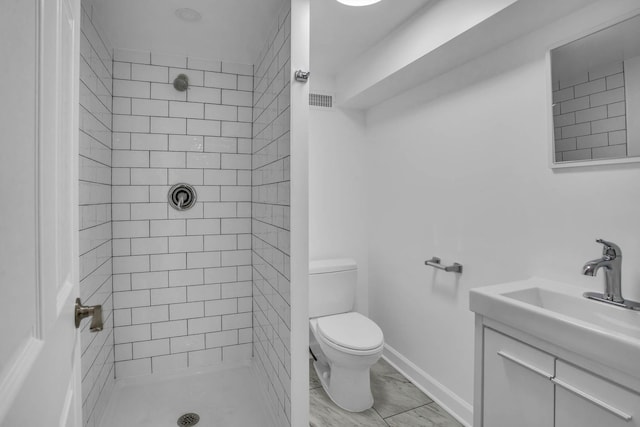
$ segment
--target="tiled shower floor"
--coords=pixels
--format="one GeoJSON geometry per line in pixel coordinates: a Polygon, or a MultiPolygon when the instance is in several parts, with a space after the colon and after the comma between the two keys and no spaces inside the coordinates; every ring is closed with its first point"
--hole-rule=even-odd
{"type": "Polygon", "coordinates": [[[374,400],[374,407],[361,413],[351,413],[343,410],[335,405],[324,392],[310,360],[310,427],[445,427],[462,427],[459,423],[384,360],[380,359],[371,369],[371,383],[374,400]]]}
{"type": "Polygon", "coordinates": [[[267,410],[259,394],[257,381],[254,377],[249,366],[238,366],[230,368],[222,368],[202,373],[177,374],[160,379],[150,377],[120,381],[114,388],[112,396],[101,423],[100,427],[176,427],[178,417],[189,412],[194,412],[200,415],[200,421],[196,427],[237,427],[264,426],[267,418],[267,410]]]}

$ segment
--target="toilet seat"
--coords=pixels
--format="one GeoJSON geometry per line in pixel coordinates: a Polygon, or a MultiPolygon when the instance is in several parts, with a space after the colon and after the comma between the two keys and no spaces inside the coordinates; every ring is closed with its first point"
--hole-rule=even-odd
{"type": "Polygon", "coordinates": [[[356,312],[349,312],[330,316],[322,317],[317,319],[317,330],[321,339],[328,345],[338,350],[351,354],[359,354],[361,355],[372,354],[380,350],[384,343],[383,334],[381,330],[377,324],[368,318],[356,312]]]}

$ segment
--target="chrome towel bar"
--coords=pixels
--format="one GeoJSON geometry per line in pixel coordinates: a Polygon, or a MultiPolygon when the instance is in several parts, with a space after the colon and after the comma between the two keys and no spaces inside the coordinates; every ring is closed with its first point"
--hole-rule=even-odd
{"type": "Polygon", "coordinates": [[[462,273],[463,269],[462,265],[458,263],[454,263],[454,264],[450,266],[446,266],[441,264],[441,259],[437,257],[433,257],[425,262],[425,266],[426,265],[442,270],[449,272],[462,273]]]}

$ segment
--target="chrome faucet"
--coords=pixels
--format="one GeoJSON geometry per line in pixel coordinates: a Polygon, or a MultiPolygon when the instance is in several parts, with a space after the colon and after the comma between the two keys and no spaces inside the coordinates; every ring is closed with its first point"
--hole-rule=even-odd
{"type": "Polygon", "coordinates": [[[604,293],[588,292],[584,293],[584,297],[621,306],[626,308],[640,310],[640,303],[632,301],[626,300],[622,297],[621,286],[621,274],[622,252],[619,246],[614,243],[600,239],[595,241],[603,245],[603,254],[601,258],[587,262],[583,267],[582,274],[589,276],[595,276],[599,269],[604,269],[605,273],[605,289],[604,293]]]}

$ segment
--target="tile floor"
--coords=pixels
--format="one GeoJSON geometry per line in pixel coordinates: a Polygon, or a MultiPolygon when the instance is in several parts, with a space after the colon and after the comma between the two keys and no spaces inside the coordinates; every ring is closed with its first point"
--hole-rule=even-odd
{"type": "Polygon", "coordinates": [[[361,413],[352,413],[345,411],[333,404],[324,391],[317,376],[310,359],[310,427],[317,427],[461,427],[463,426],[417,388],[382,358],[371,368],[371,382],[374,399],[374,407],[361,413]]]}

